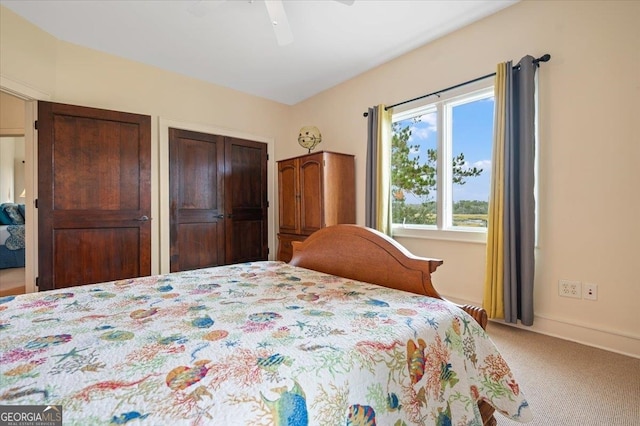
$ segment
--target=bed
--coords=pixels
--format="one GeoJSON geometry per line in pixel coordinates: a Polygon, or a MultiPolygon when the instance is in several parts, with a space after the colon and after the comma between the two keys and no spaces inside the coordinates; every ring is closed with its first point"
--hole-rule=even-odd
{"type": "Polygon", "coordinates": [[[518,383],[502,356],[485,332],[486,314],[481,308],[459,306],[442,299],[432,286],[431,275],[442,261],[414,257],[393,240],[373,230],[355,225],[339,225],[322,229],[294,247],[291,263],[273,261],[253,262],[0,298],[0,405],[61,405],[65,425],[134,424],[165,425],[459,425],[495,424],[493,409],[512,419],[524,422],[531,419],[531,412],[518,383]]]}

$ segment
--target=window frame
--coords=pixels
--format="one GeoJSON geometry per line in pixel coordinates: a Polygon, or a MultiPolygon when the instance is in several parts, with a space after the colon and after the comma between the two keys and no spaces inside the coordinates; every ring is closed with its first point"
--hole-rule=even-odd
{"type": "Polygon", "coordinates": [[[452,113],[452,109],[456,106],[494,95],[494,77],[440,94],[436,100],[423,100],[417,105],[393,108],[392,117],[392,123],[397,121],[433,111],[437,112],[438,119],[437,126],[438,130],[437,145],[438,154],[436,168],[444,172],[438,175],[436,183],[436,225],[425,225],[392,223],[391,232],[393,237],[435,239],[476,243],[486,243],[487,235],[487,228],[482,228],[453,226],[452,221],[453,207],[452,174],[451,153],[453,144],[451,140],[452,130],[452,120],[448,119],[452,113]]]}

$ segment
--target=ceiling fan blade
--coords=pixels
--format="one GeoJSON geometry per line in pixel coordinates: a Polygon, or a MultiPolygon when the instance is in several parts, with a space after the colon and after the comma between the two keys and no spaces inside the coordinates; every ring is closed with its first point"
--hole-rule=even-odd
{"type": "Polygon", "coordinates": [[[266,7],[269,15],[270,20],[273,26],[277,41],[280,46],[288,45],[293,42],[293,37],[283,5],[282,0],[265,0],[266,7]]]}

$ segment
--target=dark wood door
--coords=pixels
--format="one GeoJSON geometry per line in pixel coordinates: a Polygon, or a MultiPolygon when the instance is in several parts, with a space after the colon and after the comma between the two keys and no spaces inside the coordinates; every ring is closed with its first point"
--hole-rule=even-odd
{"type": "Polygon", "coordinates": [[[224,264],[225,260],[224,195],[223,185],[224,173],[224,138],[220,136],[169,128],[170,196],[170,271],[174,272],[224,264]]]}
{"type": "Polygon", "coordinates": [[[149,116],[46,102],[38,102],[38,225],[39,290],[45,290],[150,275],[151,271],[150,248],[150,179],[151,121],[149,116]]]}
{"type": "Polygon", "coordinates": [[[263,260],[268,259],[267,194],[267,145],[263,143],[241,139],[225,137],[225,179],[224,184],[225,192],[226,234],[226,264],[263,260]]]}
{"type": "Polygon", "coordinates": [[[266,260],[268,255],[267,214],[266,144],[257,142],[177,129],[169,129],[170,189],[170,267],[172,272],[256,260],[266,260]]]}

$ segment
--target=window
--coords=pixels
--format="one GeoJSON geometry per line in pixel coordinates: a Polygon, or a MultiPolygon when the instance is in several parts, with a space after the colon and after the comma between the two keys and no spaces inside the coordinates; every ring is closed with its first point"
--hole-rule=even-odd
{"type": "Polygon", "coordinates": [[[468,234],[480,234],[480,242],[485,238],[487,225],[493,136],[494,94],[492,86],[466,93],[438,98],[436,102],[393,114],[393,134],[391,164],[391,201],[393,234],[398,236],[417,235],[439,231],[439,238],[449,231],[464,231],[468,234]]]}

